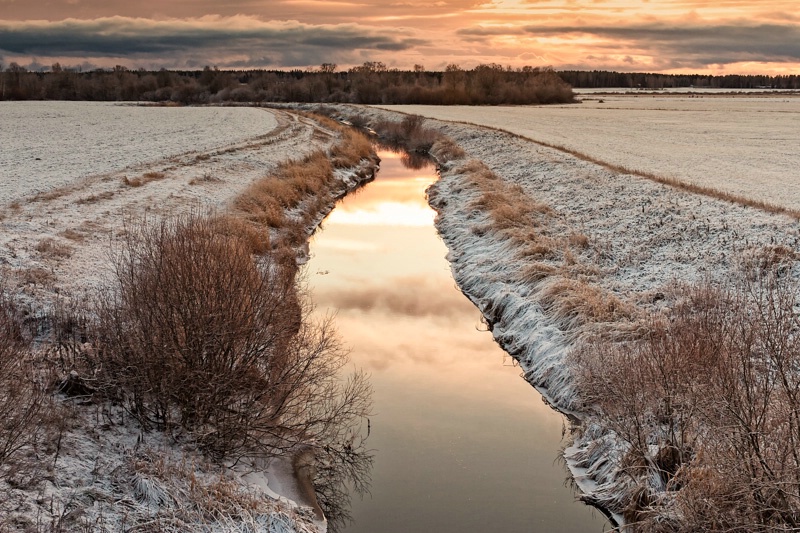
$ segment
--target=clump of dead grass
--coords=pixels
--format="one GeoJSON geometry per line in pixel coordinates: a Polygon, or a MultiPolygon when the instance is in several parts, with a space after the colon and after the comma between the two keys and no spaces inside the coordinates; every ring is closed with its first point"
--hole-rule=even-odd
{"type": "Polygon", "coordinates": [[[73,249],[69,246],[54,239],[50,238],[46,238],[39,241],[35,246],[36,251],[40,253],[44,257],[54,259],[63,259],[71,256],[73,249]]]}
{"type": "Polygon", "coordinates": [[[611,293],[587,282],[569,278],[549,279],[542,285],[538,291],[540,302],[544,309],[558,321],[564,331],[576,331],[584,325],[592,323],[609,323],[632,319],[635,314],[633,306],[625,303],[619,298],[611,293]]]}
{"type": "Polygon", "coordinates": [[[330,150],[330,156],[332,164],[335,168],[348,168],[357,166],[362,160],[370,157],[373,152],[372,144],[369,139],[362,134],[352,129],[345,129],[342,133],[342,139],[333,146],[330,150]]]}
{"type": "Polygon", "coordinates": [[[75,201],[75,204],[80,205],[88,204],[92,204],[111,199],[115,196],[115,191],[106,191],[100,193],[94,194],[88,195],[90,196],[80,198],[75,201]]]}
{"type": "Polygon", "coordinates": [[[235,207],[250,221],[275,228],[287,226],[286,211],[297,208],[300,203],[310,195],[325,195],[333,176],[333,167],[325,152],[317,151],[298,161],[290,161],[281,165],[269,176],[255,182],[235,200],[235,207]]]}
{"type": "Polygon", "coordinates": [[[132,187],[141,187],[153,181],[162,180],[168,176],[163,172],[150,171],[140,176],[129,178],[123,175],[122,179],[122,183],[127,186],[132,187]]]}
{"type": "Polygon", "coordinates": [[[82,242],[86,239],[86,234],[80,231],[70,228],[69,228],[59,233],[61,236],[67,239],[77,242],[82,242]]]}
{"type": "Polygon", "coordinates": [[[40,267],[29,267],[17,271],[16,275],[20,282],[26,285],[50,286],[55,282],[56,278],[55,274],[51,270],[40,267]]]}

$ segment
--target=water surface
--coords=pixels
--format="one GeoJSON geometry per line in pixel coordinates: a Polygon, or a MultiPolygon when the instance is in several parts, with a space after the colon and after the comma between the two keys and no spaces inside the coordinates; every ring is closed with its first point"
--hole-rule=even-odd
{"type": "Polygon", "coordinates": [[[563,417],[547,406],[481,324],[479,311],[456,289],[446,258],[447,251],[433,227],[434,212],[427,206],[423,191],[436,178],[432,167],[416,172],[403,167],[398,154],[381,153],[382,167],[375,182],[345,199],[325,222],[312,243],[309,273],[312,293],[320,311],[337,310],[336,325],[343,339],[352,349],[354,363],[370,372],[374,391],[374,415],[370,422],[369,447],[376,450],[370,495],[352,500],[353,523],[345,530],[349,533],[438,532],[602,532],[606,521],[601,514],[575,500],[573,490],[565,485],[566,471],[557,460],[564,427],[563,417]]]}

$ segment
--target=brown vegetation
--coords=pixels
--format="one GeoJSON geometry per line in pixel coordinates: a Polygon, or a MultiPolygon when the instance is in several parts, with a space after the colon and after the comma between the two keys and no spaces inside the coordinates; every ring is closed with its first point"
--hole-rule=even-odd
{"type": "Polygon", "coordinates": [[[479,160],[469,160],[456,167],[454,172],[463,176],[462,186],[478,194],[464,206],[477,217],[485,217],[485,222],[475,224],[471,230],[479,235],[490,234],[510,243],[522,265],[519,280],[530,285],[539,303],[568,335],[574,335],[587,325],[594,331],[599,324],[617,324],[634,320],[636,316],[635,308],[615,295],[593,283],[600,271],[591,258],[591,243],[587,235],[575,232],[565,233],[557,225],[557,214],[551,207],[530,197],[521,186],[502,180],[479,160]]]}
{"type": "Polygon", "coordinates": [[[0,467],[4,466],[21,449],[36,442],[44,429],[42,423],[47,406],[50,401],[43,376],[34,368],[31,341],[22,325],[22,316],[16,305],[8,299],[4,291],[4,286],[0,285],[0,467]]]}
{"type": "Polygon", "coordinates": [[[166,174],[163,172],[148,172],[142,175],[133,178],[129,178],[126,176],[122,176],[122,181],[124,185],[132,187],[140,187],[149,183],[153,181],[160,180],[166,178],[166,174]]]}
{"type": "Polygon", "coordinates": [[[301,443],[322,442],[335,447],[338,435],[368,411],[368,385],[360,373],[344,384],[335,377],[347,359],[333,335],[330,324],[311,325],[308,306],[297,292],[294,270],[265,260],[254,262],[250,244],[226,232],[219,233],[220,223],[193,216],[129,230],[116,264],[116,290],[100,300],[98,310],[99,321],[95,342],[96,364],[102,393],[123,403],[143,426],[173,433],[188,432],[202,448],[216,457],[268,455],[295,447],[301,443]]]}
{"type": "Polygon", "coordinates": [[[65,244],[57,241],[51,238],[44,238],[36,244],[35,248],[43,257],[56,259],[69,257],[72,253],[72,248],[65,244]]]}
{"type": "Polygon", "coordinates": [[[670,316],[654,316],[649,323],[650,333],[641,340],[619,344],[601,340],[592,341],[575,354],[573,361],[580,370],[578,385],[590,405],[599,410],[600,416],[628,447],[621,469],[633,482],[625,515],[635,532],[706,531],[757,532],[797,530],[800,525],[800,365],[800,345],[797,338],[798,318],[795,313],[798,286],[775,270],[748,273],[735,288],[723,289],[709,284],[677,287],[675,297],[679,304],[670,316]]]}
{"type": "Polygon", "coordinates": [[[283,245],[296,246],[307,238],[308,228],[319,214],[322,206],[333,203],[342,192],[334,178],[334,170],[357,167],[361,161],[375,157],[372,145],[365,136],[351,129],[343,129],[331,120],[330,126],[341,131],[342,138],[328,152],[316,151],[300,160],[291,160],[282,164],[268,176],[255,182],[236,198],[234,204],[236,211],[250,222],[278,230],[275,246],[283,245]],[[316,205],[303,210],[307,215],[297,217],[286,216],[297,209],[305,202],[312,202],[316,205]]]}

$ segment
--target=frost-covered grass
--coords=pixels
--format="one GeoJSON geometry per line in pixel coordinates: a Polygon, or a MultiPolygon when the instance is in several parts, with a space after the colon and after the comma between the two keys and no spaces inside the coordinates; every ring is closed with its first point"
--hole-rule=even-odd
{"type": "Polygon", "coordinates": [[[793,148],[800,145],[800,130],[796,127],[800,114],[800,95],[777,95],[767,97],[739,96],[692,97],[688,96],[616,95],[587,98],[579,105],[532,107],[491,107],[487,108],[426,106],[387,106],[388,109],[444,120],[465,122],[501,129],[542,143],[565,148],[611,165],[702,186],[796,210],[800,208],[800,182],[796,179],[800,161],[800,153],[793,148]]]}
{"type": "MultiPolygon", "coordinates": [[[[781,343],[794,320],[795,285],[789,280],[800,278],[797,262],[800,236],[794,218],[663,184],[604,165],[494,129],[428,120],[426,124],[453,139],[468,156],[440,159],[441,179],[429,191],[429,200],[439,213],[436,224],[448,248],[454,278],[491,324],[495,339],[519,361],[525,376],[559,409],[582,420],[577,442],[566,450],[567,460],[586,499],[612,512],[619,519],[647,521],[648,531],[697,530],[724,523],[731,531],[784,530],[796,527],[797,498],[781,487],[794,486],[797,473],[795,458],[769,441],[787,442],[797,404],[783,390],[796,390],[794,376],[783,385],[764,369],[795,359],[781,343]],[[723,304],[716,304],[712,293],[699,293],[702,304],[680,318],[690,292],[674,289],[679,282],[691,287],[706,284],[726,291],[723,304]],[[778,273],[779,292],[768,292],[763,285],[736,285],[743,268],[778,273]],[[724,348],[718,353],[706,349],[701,356],[721,359],[704,369],[678,342],[699,346],[692,338],[724,348]],[[658,316],[674,328],[667,335],[659,334],[648,316],[658,316]],[[771,416],[737,419],[738,414],[753,415],[752,405],[763,405],[771,416]],[[704,317],[725,325],[720,331],[695,321],[704,317]],[[713,388],[696,384],[704,379],[715,380],[713,388]],[[748,447],[733,442],[739,437],[750,439],[748,447]],[[640,352],[649,349],[652,357],[639,359],[640,352]],[[680,358],[662,357],[661,348],[680,358]],[[724,342],[715,344],[711,336],[718,335],[724,342]],[[679,377],[694,372],[692,380],[679,377]],[[761,320],[746,320],[760,313],[761,320]]],[[[385,120],[388,113],[372,109],[361,112],[372,121],[385,120]]],[[[769,180],[770,167],[752,181],[769,180]]]]}
{"type": "MultiPolygon", "coordinates": [[[[223,127],[195,124],[204,137],[188,140],[204,150],[186,151],[186,146],[168,144],[168,152],[151,151],[151,139],[128,140],[124,124],[108,131],[103,142],[122,147],[118,164],[83,157],[81,173],[67,174],[64,180],[28,167],[26,188],[11,181],[0,182],[5,205],[0,211],[0,279],[5,280],[4,291],[25,312],[26,324],[42,324],[32,356],[39,367],[53,372],[53,377],[32,378],[28,368],[14,374],[50,399],[52,382],[78,371],[70,380],[89,378],[89,389],[78,388],[78,398],[56,397],[57,403],[69,406],[41,423],[42,438],[16,440],[23,444],[14,457],[0,465],[0,529],[46,531],[78,530],[119,531],[133,526],[162,531],[310,531],[325,527],[311,516],[277,501],[266,482],[264,463],[240,475],[210,461],[197,448],[186,429],[171,425],[172,432],[152,431],[99,396],[96,379],[101,376],[86,365],[99,356],[85,325],[97,288],[111,299],[108,282],[114,275],[111,247],[128,245],[137,232],[125,224],[211,213],[219,215],[208,223],[220,240],[235,239],[250,253],[271,253],[279,240],[266,229],[231,215],[234,201],[258,179],[271,180],[270,172],[287,159],[320,153],[336,156],[341,164],[327,172],[324,198],[317,198],[315,187],[305,187],[285,215],[293,233],[309,234],[333,206],[337,198],[371,177],[375,162],[365,152],[343,147],[331,150],[346,134],[310,119],[277,111],[226,109],[233,123],[223,127]],[[264,122],[251,125],[254,116],[264,122]],[[57,340],[46,336],[58,331],[57,340]],[[86,397],[94,394],[88,407],[86,397]]],[[[290,471],[277,481],[291,499],[298,494],[290,471]]],[[[304,244],[294,241],[295,249],[280,251],[280,259],[304,259],[304,244]]],[[[52,103],[67,116],[84,110],[84,104],[52,103]]],[[[20,140],[7,140],[24,151],[30,138],[20,122],[20,140]]],[[[167,122],[153,129],[171,138],[181,133],[167,122]]],[[[32,349],[14,344],[3,354],[32,349]]],[[[193,120],[203,122],[203,110],[194,110],[193,120]]],[[[33,119],[26,127],[33,129],[42,125],[33,119]]],[[[0,345],[7,346],[8,335],[0,335],[0,345]]],[[[148,111],[173,111],[168,107],[148,111]]],[[[56,127],[70,129],[64,121],[56,127]]],[[[123,335],[123,346],[131,340],[123,335]]]]}
{"type": "Polygon", "coordinates": [[[67,185],[80,178],[121,170],[129,166],[146,163],[190,152],[200,153],[267,134],[278,126],[274,116],[259,109],[212,107],[159,107],[104,103],[76,102],[0,102],[0,180],[0,203],[67,185]]]}

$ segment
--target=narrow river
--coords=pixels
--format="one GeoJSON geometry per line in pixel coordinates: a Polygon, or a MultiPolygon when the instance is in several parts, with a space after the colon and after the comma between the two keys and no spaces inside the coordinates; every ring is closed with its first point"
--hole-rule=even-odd
{"type": "Polygon", "coordinates": [[[319,312],[337,310],[336,324],[342,338],[352,350],[354,364],[369,371],[374,389],[374,412],[368,446],[376,451],[370,494],[352,499],[353,522],[346,533],[471,532],[602,532],[608,523],[600,513],[576,501],[574,491],[566,485],[567,472],[558,460],[564,422],[519,375],[519,371],[481,325],[478,311],[456,288],[446,260],[446,249],[433,226],[434,213],[426,204],[424,189],[437,178],[433,167],[413,171],[404,166],[399,155],[383,151],[381,169],[375,182],[340,202],[311,243],[312,258],[308,266],[310,287],[319,312]]]}

